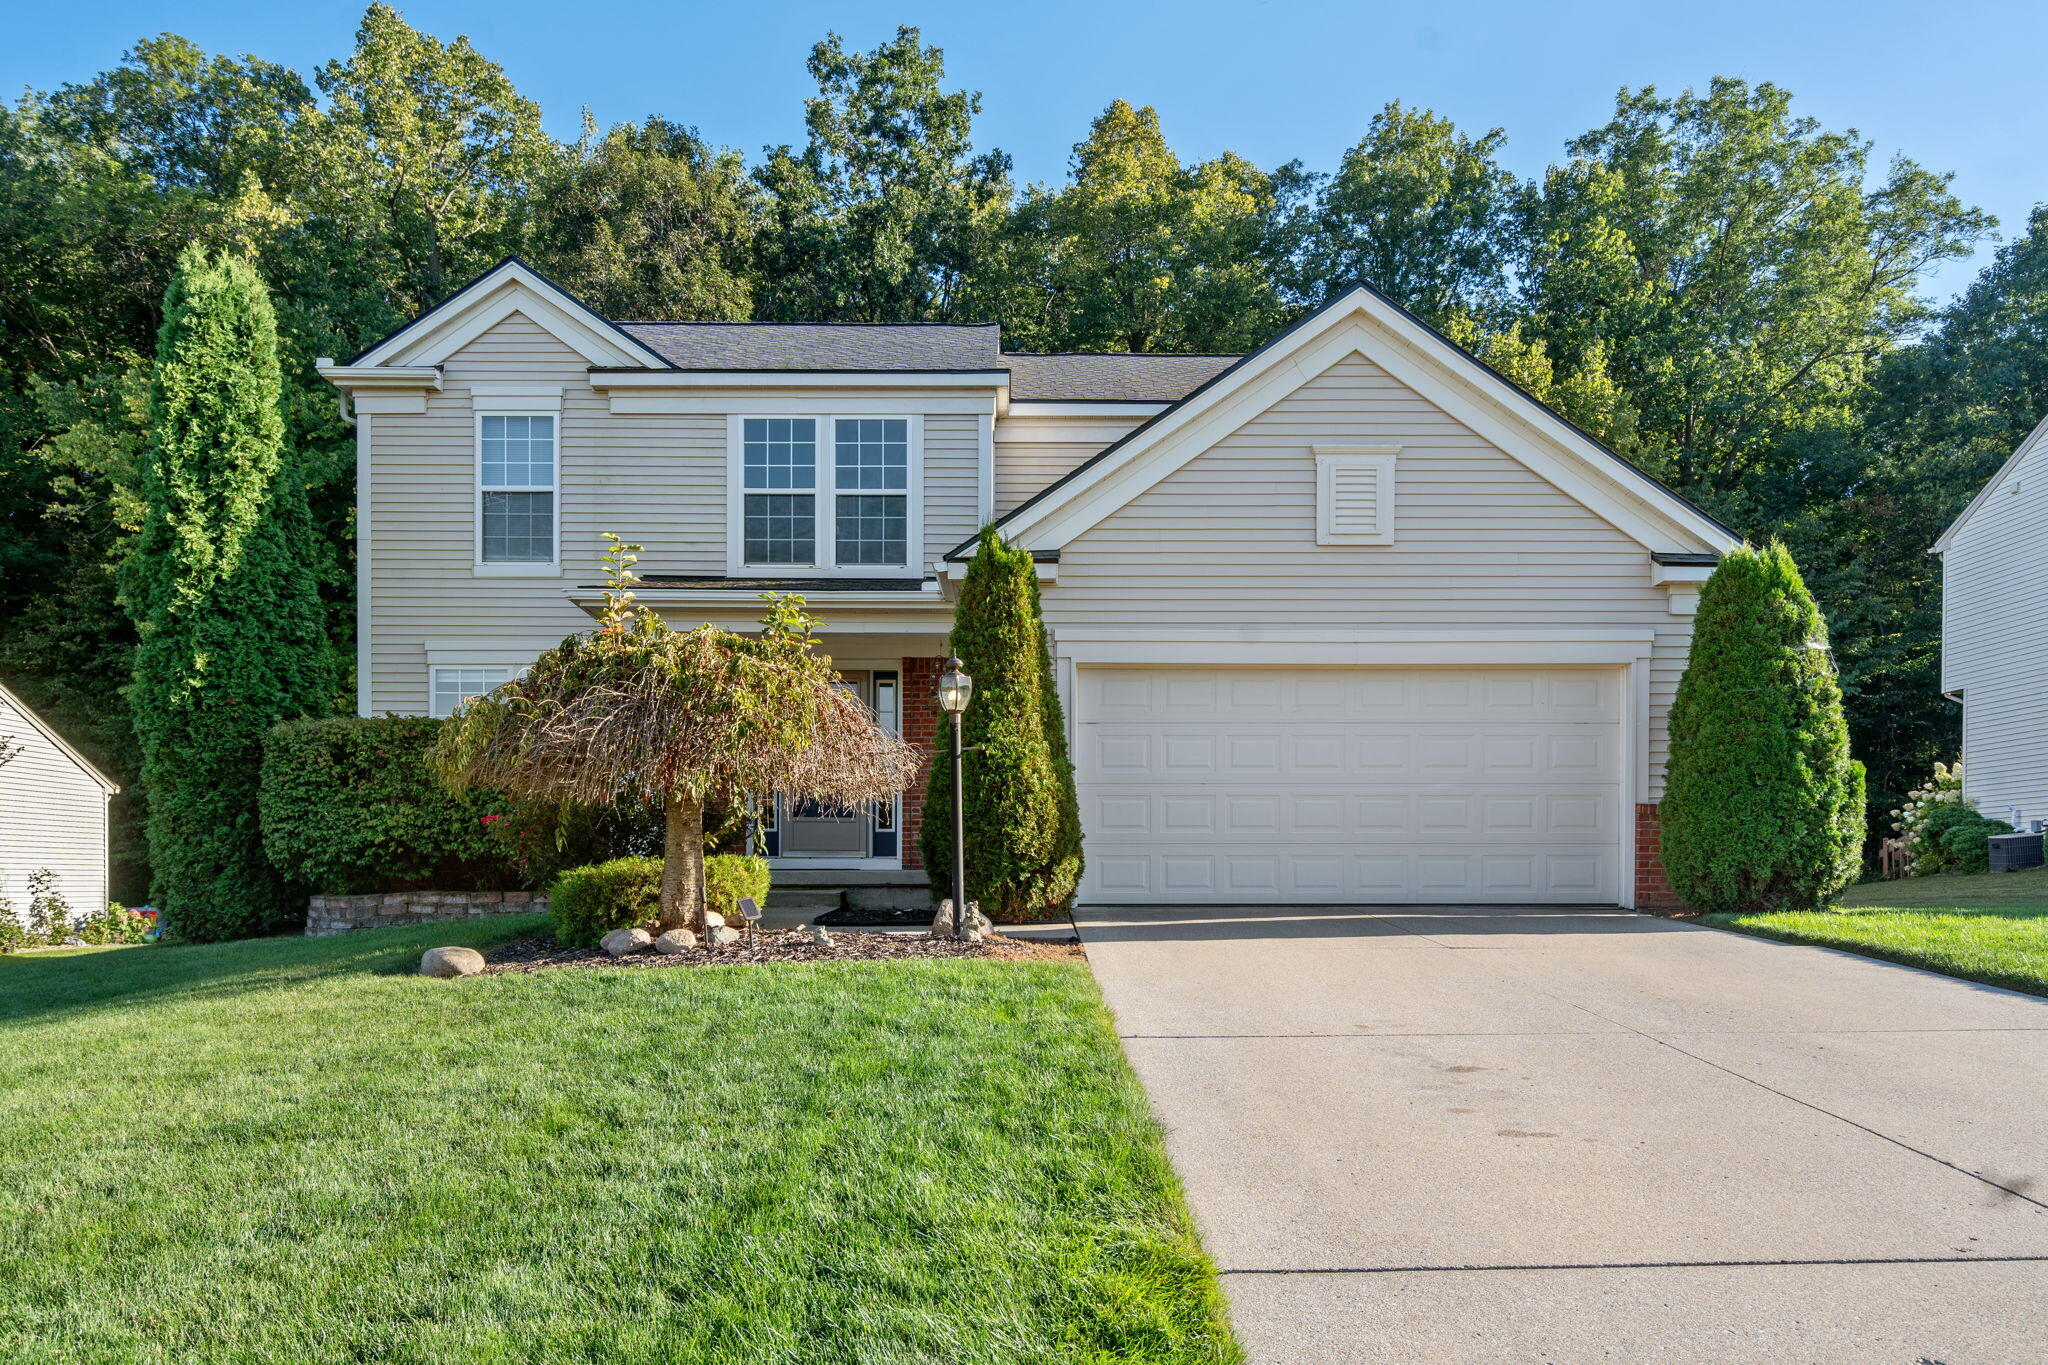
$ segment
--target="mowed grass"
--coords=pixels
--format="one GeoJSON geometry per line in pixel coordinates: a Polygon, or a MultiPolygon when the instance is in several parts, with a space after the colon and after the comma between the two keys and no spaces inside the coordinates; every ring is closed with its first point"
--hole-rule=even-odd
{"type": "Polygon", "coordinates": [[[2004,987],[2048,996],[2048,868],[2023,872],[1913,878],[1865,884],[1849,889],[1836,909],[1808,913],[1704,916],[1704,922],[1786,941],[1824,944],[2004,987]]]}
{"type": "Polygon", "coordinates": [[[1212,1267],[1201,1253],[1160,1141],[1085,965],[970,961],[574,971],[430,981],[408,974],[427,945],[497,941],[533,932],[531,919],[202,947],[116,949],[0,957],[0,1357],[5,1362],[800,1362],[1236,1361],[1212,1267]]]}

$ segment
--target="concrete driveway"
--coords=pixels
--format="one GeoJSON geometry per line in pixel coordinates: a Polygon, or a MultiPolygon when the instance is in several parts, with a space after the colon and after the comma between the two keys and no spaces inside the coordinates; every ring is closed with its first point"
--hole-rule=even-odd
{"type": "Polygon", "coordinates": [[[1135,1067],[1148,1088],[1250,1355],[1259,1362],[1744,1361],[1967,1365],[2048,1360],[2048,1002],[1858,957],[1620,913],[1479,909],[1367,911],[1261,907],[1082,911],[1079,930],[1135,1067]]]}

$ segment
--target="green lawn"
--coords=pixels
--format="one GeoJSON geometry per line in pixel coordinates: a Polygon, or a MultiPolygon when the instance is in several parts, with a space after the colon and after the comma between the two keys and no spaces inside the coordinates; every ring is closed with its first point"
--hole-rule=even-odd
{"type": "Polygon", "coordinates": [[[1807,913],[1703,916],[1703,922],[1787,941],[1824,944],[2005,987],[2048,996],[2048,868],[2024,872],[1909,878],[1851,887],[1834,910],[1807,913]]]}
{"type": "Polygon", "coordinates": [[[789,1362],[1236,1361],[1213,1269],[1200,1251],[1160,1142],[1085,965],[974,960],[653,970],[564,970],[432,982],[407,974],[424,946],[530,934],[529,919],[204,947],[107,949],[0,957],[0,1359],[9,1362],[789,1362]]]}

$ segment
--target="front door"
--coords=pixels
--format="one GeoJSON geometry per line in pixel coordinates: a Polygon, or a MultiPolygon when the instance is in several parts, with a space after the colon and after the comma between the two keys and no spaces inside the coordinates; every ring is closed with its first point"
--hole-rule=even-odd
{"type": "MultiPolygon", "coordinates": [[[[778,827],[781,833],[779,855],[786,858],[865,858],[871,854],[871,816],[865,809],[842,807],[814,801],[778,798],[778,827]]],[[[872,706],[870,674],[849,672],[838,683],[872,706]]]]}

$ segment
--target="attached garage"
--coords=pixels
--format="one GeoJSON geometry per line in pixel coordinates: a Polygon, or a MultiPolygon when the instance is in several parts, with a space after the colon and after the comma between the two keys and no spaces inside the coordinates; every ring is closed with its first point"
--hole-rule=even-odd
{"type": "Polygon", "coordinates": [[[1615,903],[1623,898],[1626,669],[1614,667],[1081,666],[1072,672],[1075,750],[1089,865],[1082,899],[1091,903],[1615,903]]]}

